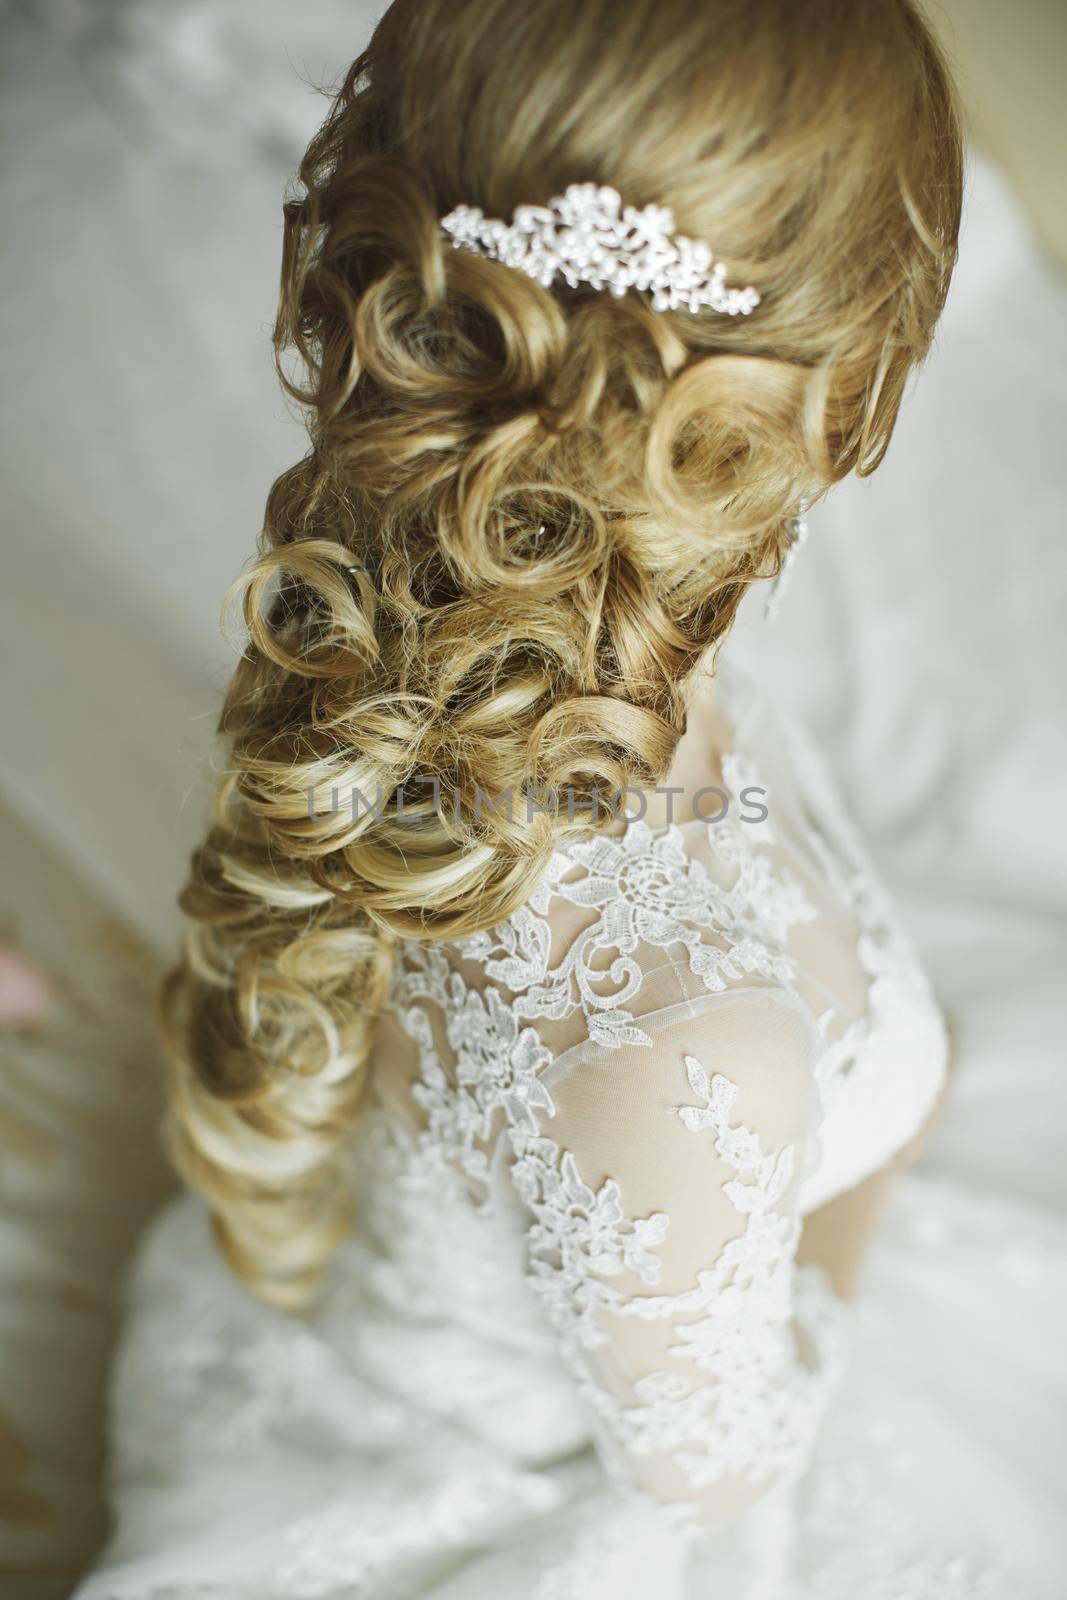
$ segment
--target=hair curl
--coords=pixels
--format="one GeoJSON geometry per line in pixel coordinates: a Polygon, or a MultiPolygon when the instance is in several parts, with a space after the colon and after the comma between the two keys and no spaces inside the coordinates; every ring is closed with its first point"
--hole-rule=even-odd
{"type": "Polygon", "coordinates": [[[704,0],[524,0],[396,0],[345,79],[299,170],[299,192],[287,200],[276,347],[282,384],[306,412],[311,450],[272,485],[256,562],[238,581],[249,637],[220,716],[229,754],[210,827],[179,900],[188,920],[184,954],[163,985],[162,1006],[170,1062],[170,1147],[184,1177],[207,1197],[228,1259],[263,1297],[292,1308],[307,1300],[349,1216],[348,1137],[363,1094],[375,1015],[385,1000],[397,941],[448,937],[494,925],[526,899],[554,848],[591,822],[545,813],[520,822],[471,803],[473,793],[568,785],[579,794],[663,780],[684,725],[686,682],[726,633],[747,585],[778,569],[786,519],[852,470],[871,473],[885,454],[908,373],[927,351],[954,264],[961,195],[961,148],[953,91],[942,56],[909,0],[704,0]],[[541,285],[508,268],[449,247],[437,219],[461,201],[501,216],[581,179],[613,184],[629,202],[671,205],[680,231],[706,240],[763,298],[751,318],[652,311],[644,298],[541,285]],[[331,804],[353,790],[387,798],[380,815],[331,804]],[[434,805],[428,779],[460,798],[455,813],[434,805]]]}

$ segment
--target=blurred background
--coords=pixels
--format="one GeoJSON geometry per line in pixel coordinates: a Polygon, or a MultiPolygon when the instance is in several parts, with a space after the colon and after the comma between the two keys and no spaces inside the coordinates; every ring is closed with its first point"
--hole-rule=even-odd
{"type": "MultiPolygon", "coordinates": [[[[218,707],[234,658],[218,627],[223,593],[252,552],[269,483],[304,450],[304,433],[277,390],[270,353],[284,186],[327,106],[323,94],[361,47],[381,7],[351,0],[10,0],[0,4],[3,430],[3,758],[0,782],[0,1012],[10,1019],[0,1046],[0,1591],[20,1596],[64,1596],[106,1529],[100,1475],[106,1365],[115,1329],[117,1282],[136,1233],[169,1184],[155,1144],[158,1096],[152,990],[178,936],[177,891],[203,822],[218,707]]],[[[992,1160],[1024,1201],[1063,1207],[1065,918],[1067,507],[1067,9],[1060,0],[949,0],[930,11],[960,78],[973,141],[961,262],[937,348],[908,401],[885,467],[868,483],[843,485],[813,516],[811,537],[775,625],[753,597],[730,647],[803,712],[822,738],[854,810],[910,919],[956,1027],[967,1070],[932,1158],[964,1174],[992,1160]],[[1048,1097],[1048,1146],[1014,1148],[1007,1100],[1003,1149],[975,1151],[967,1116],[1002,1080],[1010,1062],[1014,1092],[1048,1097]]]]}

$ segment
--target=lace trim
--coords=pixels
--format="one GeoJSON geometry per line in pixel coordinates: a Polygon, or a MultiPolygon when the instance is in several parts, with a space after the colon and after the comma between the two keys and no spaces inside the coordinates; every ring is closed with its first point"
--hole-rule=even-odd
{"type": "Polygon", "coordinates": [[[644,975],[634,953],[642,943],[664,950],[679,945],[687,952],[689,969],[713,993],[749,974],[788,985],[797,977],[795,963],[780,947],[786,929],[793,923],[817,916],[796,880],[753,852],[733,821],[708,825],[709,837],[718,856],[738,870],[730,889],[717,884],[700,861],[692,857],[676,824],[658,832],[635,820],[619,838],[593,836],[555,854],[529,902],[504,923],[456,943],[459,956],[481,963],[487,977],[513,993],[510,1003],[519,1019],[560,1019],[580,1007],[586,1019],[590,1041],[611,1048],[652,1042],[625,1008],[640,988],[644,975]],[[546,916],[554,897],[599,913],[592,925],[578,936],[558,965],[550,966],[551,935],[546,916]],[[596,965],[598,955],[616,953],[607,968],[596,965]]]}

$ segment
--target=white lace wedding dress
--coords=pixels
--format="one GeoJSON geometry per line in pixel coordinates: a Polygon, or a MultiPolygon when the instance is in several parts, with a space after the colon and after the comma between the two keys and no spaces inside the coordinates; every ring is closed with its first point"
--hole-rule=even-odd
{"type": "MultiPolygon", "coordinates": [[[[884,1166],[926,1121],[946,1082],[946,1029],[915,957],[810,745],[778,721],[747,678],[722,670],[715,689],[731,735],[708,779],[729,791],[727,815],[709,823],[685,808],[670,826],[632,822],[557,854],[530,902],[499,928],[455,944],[406,948],[378,1037],[373,1098],[359,1128],[360,1225],[342,1251],[327,1300],[310,1319],[291,1319],[257,1305],[219,1263],[199,1201],[177,1199],[147,1234],[135,1268],[112,1396],[114,1537],[78,1600],[403,1600],[698,1600],[931,1600],[1054,1595],[1065,1556],[1041,1420],[1063,1398],[1064,1263],[1061,1231],[1016,1203],[915,1172],[901,1177],[854,1303],[838,1302],[820,1268],[796,1262],[804,1216],[884,1166]]],[[[685,748],[704,736],[697,704],[685,748]]]]}

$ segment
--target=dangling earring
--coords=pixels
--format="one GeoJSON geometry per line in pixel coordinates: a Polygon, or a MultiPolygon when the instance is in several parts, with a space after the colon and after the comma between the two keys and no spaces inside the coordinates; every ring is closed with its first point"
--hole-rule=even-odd
{"type": "Polygon", "coordinates": [[[772,620],[777,616],[789,574],[795,562],[797,554],[805,541],[809,531],[807,522],[801,515],[788,519],[785,525],[786,536],[789,542],[787,551],[779,571],[774,580],[765,606],[765,619],[772,620]]]}

